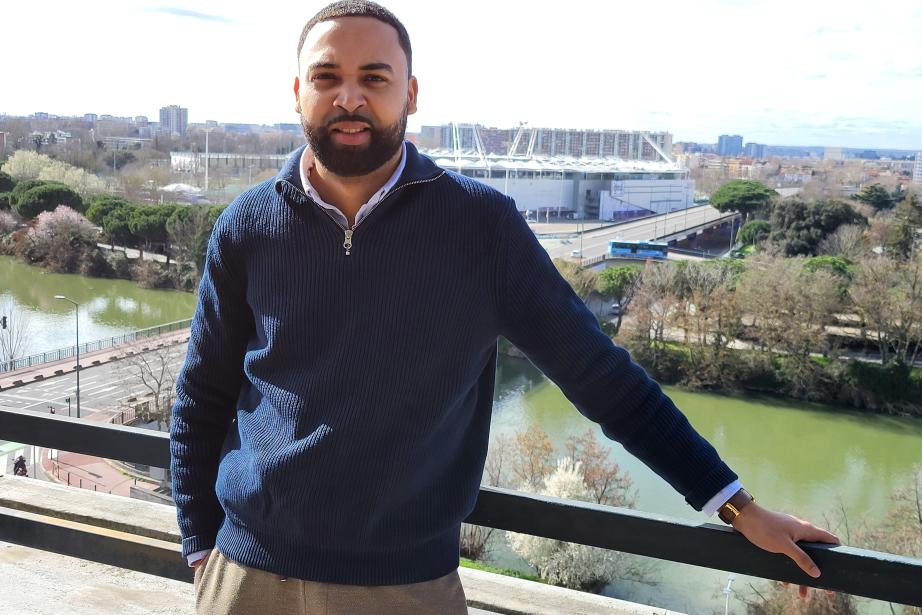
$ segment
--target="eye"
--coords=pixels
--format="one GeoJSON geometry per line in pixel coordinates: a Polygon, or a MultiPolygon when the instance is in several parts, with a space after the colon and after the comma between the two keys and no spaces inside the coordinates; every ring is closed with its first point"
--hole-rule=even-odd
{"type": "Polygon", "coordinates": [[[384,77],[379,75],[371,74],[365,77],[366,82],[367,81],[379,83],[384,83],[388,80],[384,77]]]}
{"type": "Polygon", "coordinates": [[[336,75],[332,73],[318,73],[311,76],[311,81],[325,80],[329,80],[336,79],[336,75]]]}

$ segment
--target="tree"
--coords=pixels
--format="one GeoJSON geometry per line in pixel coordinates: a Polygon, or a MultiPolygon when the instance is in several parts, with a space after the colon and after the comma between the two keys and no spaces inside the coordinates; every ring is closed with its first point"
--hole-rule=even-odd
{"type": "Polygon", "coordinates": [[[562,277],[568,282],[578,296],[585,302],[596,287],[596,279],[598,275],[594,270],[583,267],[575,263],[562,259],[554,259],[554,263],[562,277]]]}
{"type": "Polygon", "coordinates": [[[822,239],[818,246],[817,252],[822,255],[826,255],[840,257],[850,261],[855,261],[869,252],[865,226],[854,224],[844,224],[822,239]]]}
{"type": "Polygon", "coordinates": [[[133,246],[137,244],[137,238],[132,232],[129,226],[129,221],[136,206],[117,207],[104,216],[102,227],[105,234],[108,240],[112,245],[133,246]]]}
{"type": "Polygon", "coordinates": [[[0,328],[0,365],[5,365],[7,370],[11,370],[13,361],[23,356],[31,341],[32,327],[30,313],[13,304],[12,299],[8,296],[0,308],[0,316],[5,317],[5,327],[0,328]]]}
{"type": "Polygon", "coordinates": [[[866,185],[858,194],[853,195],[853,199],[866,204],[878,211],[890,209],[894,206],[895,202],[890,192],[884,187],[879,184],[866,185]]]}
{"type": "Polygon", "coordinates": [[[143,399],[128,402],[135,408],[141,408],[137,415],[142,421],[156,424],[158,431],[164,427],[169,428],[176,378],[176,369],[181,361],[182,349],[177,345],[146,350],[144,340],[134,343],[125,350],[124,356],[118,363],[117,368],[120,378],[131,388],[141,388],[143,399]]]}
{"type": "Polygon", "coordinates": [[[710,198],[710,205],[722,212],[734,211],[743,215],[745,221],[750,215],[768,208],[777,193],[760,182],[752,180],[739,179],[728,182],[719,188],[710,198]]]}
{"type": "Polygon", "coordinates": [[[769,237],[771,230],[771,226],[769,222],[764,220],[752,220],[744,224],[740,229],[737,238],[741,245],[745,246],[758,244],[769,237]]]}
{"type": "Polygon", "coordinates": [[[67,206],[61,205],[52,212],[42,212],[36,218],[34,226],[29,229],[27,236],[27,259],[32,262],[40,262],[54,271],[65,273],[76,271],[81,262],[87,255],[95,250],[95,243],[98,232],[82,215],[67,206]]]}
{"type": "Polygon", "coordinates": [[[655,263],[651,261],[647,263],[642,275],[641,282],[632,302],[633,319],[629,323],[629,339],[634,353],[656,374],[659,369],[662,356],[667,344],[666,331],[676,320],[680,311],[678,298],[682,291],[682,279],[677,266],[672,262],[655,263]]]}
{"type": "Polygon", "coordinates": [[[81,196],[66,185],[54,182],[49,182],[33,187],[20,196],[14,206],[17,213],[25,219],[31,219],[43,212],[50,212],[62,205],[78,212],[84,211],[84,205],[81,196]]]}
{"type": "Polygon", "coordinates": [[[781,359],[791,395],[809,397],[823,393],[816,385],[819,367],[812,359],[812,353],[828,352],[826,327],[830,324],[841,302],[836,276],[822,268],[811,272],[804,264],[804,259],[763,257],[754,260],[741,278],[738,290],[739,299],[744,310],[752,320],[751,331],[763,351],[768,353],[770,359],[781,359]]]}
{"type": "Polygon", "coordinates": [[[86,213],[86,217],[94,224],[101,227],[103,226],[105,217],[114,210],[122,208],[130,209],[135,206],[123,198],[112,195],[103,194],[90,197],[87,202],[88,206],[86,213]]]}
{"type": "Polygon", "coordinates": [[[101,192],[106,188],[105,183],[94,175],[78,167],[53,159],[48,156],[25,150],[18,150],[3,166],[3,170],[17,180],[36,180],[51,181],[63,183],[82,194],[101,192]]]}
{"type": "MultiPolygon", "coordinates": [[[[643,581],[647,572],[632,564],[625,554],[614,551],[523,534],[508,532],[507,540],[511,548],[537,569],[540,576],[551,584],[580,589],[597,590],[612,580],[619,577],[643,581]]],[[[547,477],[538,493],[552,497],[585,501],[592,501],[592,495],[584,480],[584,469],[581,463],[568,457],[563,457],[557,461],[556,467],[547,477]]]]}
{"type": "Polygon", "coordinates": [[[843,225],[850,224],[867,225],[867,219],[857,212],[846,202],[835,200],[825,200],[806,202],[793,196],[776,203],[772,209],[771,220],[771,233],[770,240],[778,244],[787,256],[808,255],[815,255],[822,240],[843,225]]]}
{"type": "Polygon", "coordinates": [[[740,261],[720,259],[715,261],[682,263],[677,269],[682,287],[678,297],[677,321],[681,323],[685,334],[688,361],[687,384],[693,387],[708,387],[719,386],[725,379],[725,367],[730,359],[728,352],[729,346],[736,338],[740,328],[740,314],[735,291],[738,277],[745,267],[740,261]]]}
{"type": "MultiPolygon", "coordinates": [[[[132,234],[143,242],[143,247],[149,249],[152,244],[161,244],[165,246],[168,259],[169,259],[169,251],[168,247],[169,237],[167,231],[167,221],[176,209],[176,205],[160,205],[158,206],[138,206],[133,209],[128,220],[128,225],[132,234]]],[[[143,258],[143,248],[140,256],[143,258]]]]}
{"type": "Polygon", "coordinates": [[[621,326],[624,313],[633,298],[640,283],[642,270],[638,266],[627,265],[623,266],[608,267],[598,274],[597,283],[597,289],[599,293],[618,303],[619,307],[614,334],[617,335],[621,326]]]}
{"type": "Polygon", "coordinates": [[[848,293],[856,310],[863,320],[863,325],[871,334],[878,347],[883,365],[893,362],[911,366],[917,358],[922,340],[922,255],[918,255],[913,259],[902,263],[886,257],[870,257],[860,262],[848,293]]]}
{"type": "Polygon", "coordinates": [[[16,184],[16,180],[7,173],[0,170],[0,193],[3,193],[12,191],[16,184]]]}

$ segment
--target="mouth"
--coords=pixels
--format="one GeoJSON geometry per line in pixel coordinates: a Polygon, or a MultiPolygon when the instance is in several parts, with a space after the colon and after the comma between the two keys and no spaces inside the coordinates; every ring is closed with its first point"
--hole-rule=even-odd
{"type": "Polygon", "coordinates": [[[341,122],[335,124],[330,127],[330,134],[334,141],[346,145],[358,145],[363,144],[370,139],[371,129],[369,125],[358,122],[341,122]]]}

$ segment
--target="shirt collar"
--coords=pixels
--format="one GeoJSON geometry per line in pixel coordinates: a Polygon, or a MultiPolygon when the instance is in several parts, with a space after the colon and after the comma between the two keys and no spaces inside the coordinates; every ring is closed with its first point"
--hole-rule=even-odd
{"type": "MultiPolygon", "coordinates": [[[[310,182],[310,174],[314,164],[314,156],[311,148],[308,146],[303,149],[300,159],[299,167],[301,183],[305,193],[318,204],[331,206],[322,199],[310,182]]],[[[397,183],[405,168],[407,159],[407,150],[406,141],[403,141],[401,149],[401,156],[399,164],[392,175],[385,184],[372,195],[367,203],[362,207],[373,205],[380,201],[397,183]]]]}

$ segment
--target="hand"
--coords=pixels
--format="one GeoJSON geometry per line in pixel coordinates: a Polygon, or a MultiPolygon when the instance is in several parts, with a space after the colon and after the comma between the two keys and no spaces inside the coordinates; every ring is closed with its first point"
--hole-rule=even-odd
{"type": "MultiPolygon", "coordinates": [[[[813,560],[795,543],[799,541],[821,542],[835,544],[841,544],[837,536],[810,523],[790,515],[765,509],[755,502],[750,502],[732,522],[733,527],[755,545],[771,553],[783,553],[792,559],[805,573],[814,578],[818,578],[821,573],[813,560]]],[[[808,586],[800,586],[800,597],[806,597],[808,586]]]]}
{"type": "Polygon", "coordinates": [[[210,555],[211,551],[209,551],[205,556],[198,560],[194,562],[193,562],[192,566],[194,569],[206,563],[210,555]]]}

